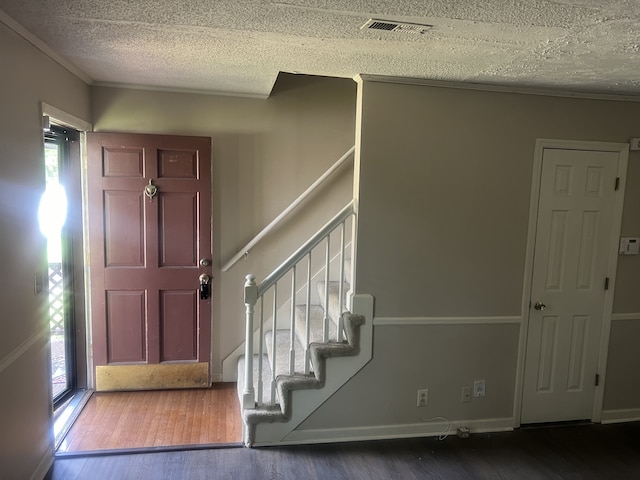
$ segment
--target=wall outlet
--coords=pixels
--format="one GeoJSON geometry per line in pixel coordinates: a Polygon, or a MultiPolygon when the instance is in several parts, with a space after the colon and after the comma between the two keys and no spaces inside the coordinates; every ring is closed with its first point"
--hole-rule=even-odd
{"type": "Polygon", "coordinates": [[[423,407],[427,406],[428,402],[428,389],[421,389],[417,390],[417,406],[419,407],[423,407]]]}
{"type": "Polygon", "coordinates": [[[470,403],[471,401],[471,388],[469,387],[463,387],[462,390],[462,403],[470,403]]]}
{"type": "Polygon", "coordinates": [[[484,397],[486,392],[485,385],[485,380],[476,380],[474,381],[473,390],[473,396],[476,397],[484,397]]]}

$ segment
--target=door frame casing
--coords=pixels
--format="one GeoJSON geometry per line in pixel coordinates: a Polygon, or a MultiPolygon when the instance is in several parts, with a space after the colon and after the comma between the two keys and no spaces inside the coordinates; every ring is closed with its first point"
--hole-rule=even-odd
{"type": "Polygon", "coordinates": [[[86,133],[93,130],[92,124],[45,102],[40,102],[40,117],[49,116],[52,123],[78,131],[79,137],[78,141],[79,147],[78,158],[74,160],[78,169],[76,178],[73,180],[80,182],[76,186],[79,197],[81,213],[77,227],[80,231],[74,237],[74,295],[75,302],[73,306],[75,317],[76,338],[75,343],[77,389],[92,389],[90,328],[90,312],[86,306],[89,304],[88,289],[86,282],[88,277],[88,264],[84,260],[87,249],[86,232],[87,221],[85,208],[86,188],[86,178],[85,174],[87,162],[86,155],[86,133]]]}
{"type": "Polygon", "coordinates": [[[531,311],[530,307],[534,256],[538,217],[538,210],[544,150],[552,148],[557,149],[611,152],[618,153],[619,161],[617,175],[620,180],[614,203],[612,231],[609,243],[609,258],[606,273],[609,278],[609,288],[605,293],[603,318],[597,370],[599,374],[599,384],[596,386],[591,420],[596,423],[601,421],[609,343],[618,255],[618,241],[621,229],[629,148],[629,143],[624,143],[546,139],[536,139],[532,176],[528,231],[525,258],[522,305],[522,321],[520,330],[514,404],[514,427],[519,427],[521,421],[526,353],[529,325],[531,311]]]}

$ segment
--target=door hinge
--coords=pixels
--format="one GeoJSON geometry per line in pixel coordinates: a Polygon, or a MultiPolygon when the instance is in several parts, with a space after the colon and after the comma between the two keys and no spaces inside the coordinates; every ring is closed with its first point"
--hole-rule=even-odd
{"type": "Polygon", "coordinates": [[[600,377],[598,373],[596,373],[595,378],[595,386],[599,386],[599,381],[600,377]]]}
{"type": "Polygon", "coordinates": [[[615,190],[616,192],[619,188],[620,182],[620,177],[616,177],[615,182],[615,190]]]}
{"type": "Polygon", "coordinates": [[[608,290],[609,288],[609,277],[606,277],[605,280],[604,286],[604,290],[608,290]]]}

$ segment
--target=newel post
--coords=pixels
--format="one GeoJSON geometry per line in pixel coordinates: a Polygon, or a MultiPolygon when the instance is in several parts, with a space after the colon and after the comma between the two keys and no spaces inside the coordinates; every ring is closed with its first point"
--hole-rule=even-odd
{"type": "Polygon", "coordinates": [[[255,281],[255,277],[252,273],[246,276],[244,288],[244,300],[246,311],[246,321],[245,358],[245,371],[242,407],[243,410],[255,407],[255,393],[253,385],[253,347],[254,325],[254,308],[257,301],[258,293],[258,288],[255,281]]]}

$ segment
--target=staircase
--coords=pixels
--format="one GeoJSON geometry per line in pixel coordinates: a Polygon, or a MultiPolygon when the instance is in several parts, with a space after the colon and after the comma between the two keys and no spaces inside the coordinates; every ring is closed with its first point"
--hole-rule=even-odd
{"type": "Polygon", "coordinates": [[[254,275],[248,275],[245,286],[246,326],[245,354],[238,359],[238,391],[243,417],[244,444],[250,446],[299,443],[297,427],[371,359],[372,297],[364,295],[350,295],[352,262],[347,258],[345,243],[345,224],[354,214],[351,203],[260,284],[256,284],[254,275]]]}
{"type": "MultiPolygon", "coordinates": [[[[255,441],[256,426],[261,423],[286,422],[291,419],[293,391],[307,389],[321,389],[326,384],[326,361],[331,358],[355,355],[359,354],[360,327],[364,322],[364,316],[343,312],[341,320],[338,309],[339,299],[339,282],[334,281],[329,283],[329,339],[323,342],[325,312],[327,308],[325,304],[310,306],[310,341],[305,347],[306,317],[307,305],[299,305],[295,307],[295,325],[294,352],[295,357],[293,374],[289,370],[291,329],[281,329],[273,330],[268,330],[264,336],[267,352],[260,362],[260,355],[254,354],[255,373],[254,378],[254,392],[261,392],[256,407],[245,409],[242,414],[245,425],[244,441],[247,446],[252,446],[255,441]],[[271,378],[275,378],[275,399],[270,398],[270,389],[263,386],[271,384],[271,378]],[[338,324],[343,324],[343,333],[345,340],[339,342],[337,338],[338,324]],[[310,367],[306,368],[306,357],[308,353],[310,367]],[[275,375],[272,374],[272,364],[275,363],[275,375]],[[258,387],[261,378],[263,387],[258,387]],[[273,350],[275,344],[275,356],[273,350]]],[[[245,370],[245,359],[243,355],[238,362],[238,391],[241,402],[245,370]]],[[[320,282],[317,287],[320,292],[324,291],[326,283],[320,282]]]]}

